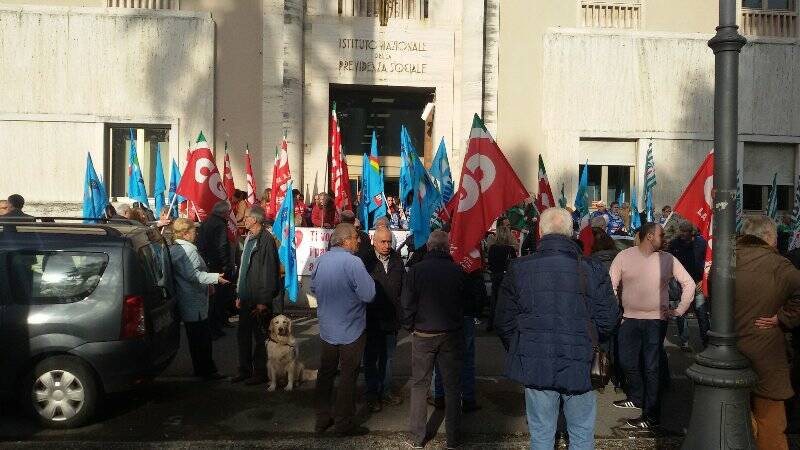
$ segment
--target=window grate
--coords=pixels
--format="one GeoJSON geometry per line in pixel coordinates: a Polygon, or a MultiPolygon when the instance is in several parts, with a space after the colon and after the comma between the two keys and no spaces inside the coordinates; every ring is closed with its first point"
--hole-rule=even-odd
{"type": "Polygon", "coordinates": [[[795,38],[799,36],[797,15],[796,11],[784,10],[772,10],[743,8],[741,20],[742,30],[745,35],[758,36],[788,38],[795,38]]]}
{"type": "Polygon", "coordinates": [[[633,30],[640,29],[642,9],[640,1],[583,1],[581,4],[582,27],[599,28],[631,29],[633,30]]]}
{"type": "Polygon", "coordinates": [[[385,2],[387,6],[388,15],[388,19],[399,19],[422,20],[429,18],[429,0],[337,0],[338,4],[338,12],[340,16],[361,17],[379,17],[380,11],[381,3],[385,2]]]}
{"type": "Polygon", "coordinates": [[[107,7],[127,8],[146,9],[157,9],[180,10],[180,0],[107,0],[107,7]]]}

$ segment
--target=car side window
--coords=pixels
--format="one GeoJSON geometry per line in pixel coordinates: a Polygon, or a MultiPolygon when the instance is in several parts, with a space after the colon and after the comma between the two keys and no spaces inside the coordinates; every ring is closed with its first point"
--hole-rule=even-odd
{"type": "Polygon", "coordinates": [[[108,257],[105,253],[20,251],[9,253],[7,259],[9,282],[15,303],[24,304],[61,304],[77,302],[86,298],[96,289],[108,264],[108,257]]]}
{"type": "Polygon", "coordinates": [[[138,257],[147,275],[148,280],[152,285],[165,288],[169,291],[171,296],[172,291],[171,264],[168,250],[165,242],[163,241],[151,241],[146,245],[142,246],[138,251],[138,257]]]}

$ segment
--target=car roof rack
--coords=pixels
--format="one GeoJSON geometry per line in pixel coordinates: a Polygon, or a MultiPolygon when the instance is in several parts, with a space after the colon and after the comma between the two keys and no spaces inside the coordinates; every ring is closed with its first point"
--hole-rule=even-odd
{"type": "Polygon", "coordinates": [[[33,217],[4,217],[0,216],[0,226],[4,231],[19,232],[18,228],[25,228],[29,231],[60,232],[66,232],[74,234],[99,234],[98,230],[109,236],[123,236],[123,231],[116,227],[120,225],[132,228],[139,224],[125,219],[90,218],[78,217],[53,217],[49,216],[33,217]],[[95,221],[99,223],[86,223],[83,221],[95,221]]]}

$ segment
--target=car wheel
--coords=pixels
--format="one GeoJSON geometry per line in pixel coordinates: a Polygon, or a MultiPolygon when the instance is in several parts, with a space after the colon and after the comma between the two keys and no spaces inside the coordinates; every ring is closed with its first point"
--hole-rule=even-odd
{"type": "Polygon", "coordinates": [[[77,358],[69,356],[55,356],[46,359],[37,364],[31,375],[28,387],[28,404],[32,413],[36,416],[42,425],[51,428],[69,428],[81,426],[88,422],[96,411],[99,395],[97,384],[93,373],[86,365],[77,358]]]}

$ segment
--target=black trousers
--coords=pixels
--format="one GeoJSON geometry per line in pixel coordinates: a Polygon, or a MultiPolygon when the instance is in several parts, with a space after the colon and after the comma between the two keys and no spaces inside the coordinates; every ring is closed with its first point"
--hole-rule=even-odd
{"type": "Polygon", "coordinates": [[[265,345],[266,335],[266,326],[271,318],[269,314],[257,314],[254,307],[242,307],[239,317],[239,324],[237,332],[237,336],[239,355],[239,373],[256,377],[266,377],[266,349],[265,345]]]}
{"type": "Polygon", "coordinates": [[[315,394],[317,405],[317,413],[316,422],[318,426],[325,424],[333,418],[336,431],[341,432],[347,432],[355,426],[354,419],[356,408],[355,403],[356,385],[366,341],[365,333],[363,334],[351,344],[336,345],[321,341],[321,360],[315,390],[315,394]],[[333,398],[333,391],[337,368],[339,369],[339,381],[336,392],[335,404],[333,398]]]}
{"type": "Polygon", "coordinates": [[[428,418],[427,397],[431,387],[431,379],[434,362],[438,362],[442,377],[445,394],[445,422],[448,445],[455,446],[459,444],[459,437],[461,417],[461,379],[465,348],[465,341],[463,331],[456,331],[432,337],[421,337],[416,334],[412,335],[412,366],[411,389],[410,432],[413,443],[423,443],[426,438],[426,431],[428,418]]]}
{"type": "Polygon", "coordinates": [[[499,292],[505,273],[497,273],[499,274],[491,273],[492,292],[492,296],[490,301],[489,316],[488,320],[489,322],[489,326],[493,328],[494,326],[494,320],[495,318],[499,292]]]}
{"type": "Polygon", "coordinates": [[[232,305],[234,297],[233,289],[232,285],[216,285],[214,295],[209,297],[209,317],[211,329],[215,331],[221,331],[225,323],[227,322],[232,305]]]}
{"type": "Polygon", "coordinates": [[[663,343],[666,329],[665,325],[666,321],[655,319],[635,319],[625,318],[619,328],[618,335],[619,346],[618,350],[620,362],[625,375],[625,391],[627,396],[636,406],[641,407],[645,417],[656,420],[660,420],[660,409],[659,400],[664,381],[662,376],[665,362],[663,343]]]}
{"type": "Polygon", "coordinates": [[[204,376],[216,373],[217,369],[213,360],[212,349],[212,337],[208,319],[190,322],[184,322],[188,343],[189,350],[195,376],[204,376]]]}

